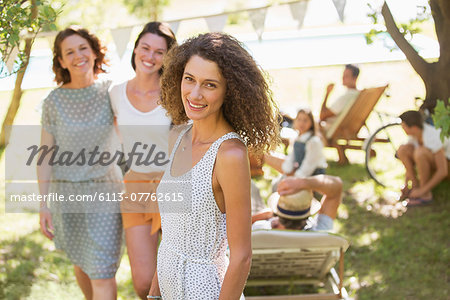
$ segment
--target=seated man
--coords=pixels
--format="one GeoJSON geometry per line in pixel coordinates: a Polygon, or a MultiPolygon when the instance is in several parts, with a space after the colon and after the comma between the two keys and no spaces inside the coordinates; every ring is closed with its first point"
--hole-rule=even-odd
{"type": "Polygon", "coordinates": [[[342,199],[342,180],[338,177],[327,175],[317,175],[305,178],[288,177],[282,180],[278,186],[278,193],[271,196],[268,203],[270,207],[252,215],[253,229],[294,229],[299,230],[303,229],[333,231],[333,221],[336,217],[338,208],[342,199]],[[316,191],[324,195],[321,200],[321,206],[315,219],[309,218],[310,214],[315,212],[312,202],[313,198],[311,191],[316,191]]]}
{"type": "Polygon", "coordinates": [[[442,181],[448,174],[450,154],[450,141],[447,136],[443,144],[440,138],[440,131],[428,124],[423,122],[422,115],[416,111],[407,111],[400,115],[402,122],[402,128],[410,138],[409,142],[398,149],[397,155],[405,167],[406,171],[405,185],[402,191],[401,199],[407,198],[407,206],[417,206],[431,203],[432,199],[432,188],[442,181]],[[411,180],[411,189],[408,185],[411,180]],[[417,168],[417,177],[415,170],[417,168]]]}
{"type": "Polygon", "coordinates": [[[337,116],[343,111],[347,103],[352,102],[356,99],[360,91],[356,89],[356,82],[360,71],[358,67],[354,65],[349,64],[346,65],[344,70],[342,80],[342,84],[348,89],[345,93],[339,97],[328,107],[327,102],[330,94],[334,87],[334,84],[332,83],[327,86],[326,93],[324,100],[321,107],[320,116],[320,122],[321,127],[325,130],[330,127],[332,123],[336,120],[337,116]]]}

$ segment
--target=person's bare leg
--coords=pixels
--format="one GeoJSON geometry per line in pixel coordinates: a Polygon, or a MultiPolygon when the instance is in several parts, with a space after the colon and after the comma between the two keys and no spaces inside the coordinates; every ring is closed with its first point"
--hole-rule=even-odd
{"type": "Polygon", "coordinates": [[[151,282],[156,269],[157,248],[159,232],[155,233],[151,236],[151,225],[141,225],[137,226],[134,226],[125,230],[125,235],[128,254],[132,273],[132,277],[134,288],[139,297],[145,300],[151,285],[151,282]]]}
{"type": "Polygon", "coordinates": [[[305,178],[313,191],[316,191],[323,194],[321,201],[321,209],[319,210],[319,214],[324,214],[328,216],[333,219],[336,219],[337,211],[342,199],[342,188],[343,186],[342,181],[339,177],[328,175],[317,175],[311,177],[305,178]]]}
{"type": "MultiPolygon", "coordinates": [[[[415,148],[414,155],[414,161],[416,165],[419,179],[420,186],[425,185],[430,179],[432,175],[432,171],[436,169],[432,152],[428,149],[422,146],[415,148]]],[[[432,199],[432,194],[431,189],[424,194],[422,198],[426,200],[432,199]]]]}
{"type": "Polygon", "coordinates": [[[84,295],[87,300],[92,300],[93,298],[93,293],[92,288],[91,281],[87,274],[78,266],[74,264],[74,271],[77,282],[84,295]]]}
{"type": "Polygon", "coordinates": [[[317,175],[309,177],[300,179],[303,181],[302,185],[302,189],[307,189],[315,191],[323,194],[321,201],[321,208],[318,214],[324,214],[328,216],[333,219],[337,218],[336,217],[338,208],[341,202],[342,196],[342,181],[339,177],[328,175],[317,175]]]}
{"type": "Polygon", "coordinates": [[[115,278],[113,277],[114,278],[100,279],[93,279],[91,280],[93,293],[93,300],[113,300],[117,299],[117,287],[115,278]]]}
{"type": "Polygon", "coordinates": [[[418,180],[416,176],[415,170],[414,151],[414,146],[411,144],[407,144],[400,146],[398,150],[397,151],[397,155],[400,160],[404,166],[406,171],[405,180],[405,188],[409,187],[408,186],[408,182],[411,181],[412,183],[412,188],[416,187],[418,184],[418,180]]]}

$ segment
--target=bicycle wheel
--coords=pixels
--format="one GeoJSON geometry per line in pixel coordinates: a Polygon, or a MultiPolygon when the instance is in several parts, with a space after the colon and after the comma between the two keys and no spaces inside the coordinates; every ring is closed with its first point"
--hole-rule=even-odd
{"type": "Polygon", "coordinates": [[[408,137],[402,128],[400,122],[394,122],[386,125],[376,130],[374,134],[370,136],[365,147],[366,158],[365,162],[367,171],[372,179],[379,184],[386,187],[400,188],[404,182],[405,171],[401,161],[396,158],[396,153],[399,146],[407,142],[408,137]]]}

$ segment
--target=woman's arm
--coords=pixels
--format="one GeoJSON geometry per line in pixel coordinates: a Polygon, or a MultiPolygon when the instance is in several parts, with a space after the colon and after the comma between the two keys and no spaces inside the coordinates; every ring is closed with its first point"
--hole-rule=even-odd
{"type": "Polygon", "coordinates": [[[289,174],[295,171],[298,167],[295,162],[295,156],[294,149],[293,147],[289,147],[291,148],[286,158],[283,162],[281,166],[281,173],[288,174],[289,174]]]}
{"type": "MultiPolygon", "coordinates": [[[[44,156],[42,163],[37,165],[37,172],[39,191],[41,195],[47,195],[50,181],[52,168],[48,163],[51,155],[48,154],[44,156]]],[[[54,229],[50,212],[45,201],[43,199],[40,205],[40,228],[42,233],[48,238],[52,240],[54,236],[53,233],[54,229]]],[[[41,146],[47,146],[49,149],[55,145],[54,137],[43,128],[42,127],[41,136],[41,146]]],[[[39,162],[41,157],[40,156],[38,160],[39,162]]],[[[41,151],[41,155],[43,154],[41,151]]]]}
{"type": "Polygon", "coordinates": [[[284,156],[283,154],[279,153],[273,153],[269,154],[264,154],[264,163],[268,165],[276,170],[281,173],[284,173],[284,169],[290,167],[288,166],[292,166],[292,170],[291,171],[293,170],[293,166],[292,159],[288,156],[284,156]],[[286,164],[286,167],[283,166],[286,164]]]}
{"type": "Polygon", "coordinates": [[[241,295],[250,270],[251,260],[251,216],[250,181],[249,163],[246,148],[239,140],[230,140],[224,142],[219,150],[216,162],[215,175],[218,183],[222,191],[225,206],[227,225],[227,232],[230,254],[230,263],[227,270],[221,290],[219,300],[230,300],[239,299],[241,295]]]}

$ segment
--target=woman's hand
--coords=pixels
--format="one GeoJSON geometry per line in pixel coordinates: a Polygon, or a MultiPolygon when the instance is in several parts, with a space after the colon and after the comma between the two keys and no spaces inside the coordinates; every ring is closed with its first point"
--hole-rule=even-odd
{"type": "Polygon", "coordinates": [[[40,227],[41,231],[45,236],[51,240],[54,238],[54,233],[53,235],[54,229],[51,214],[49,209],[47,206],[43,206],[40,210],[40,227]]]}

